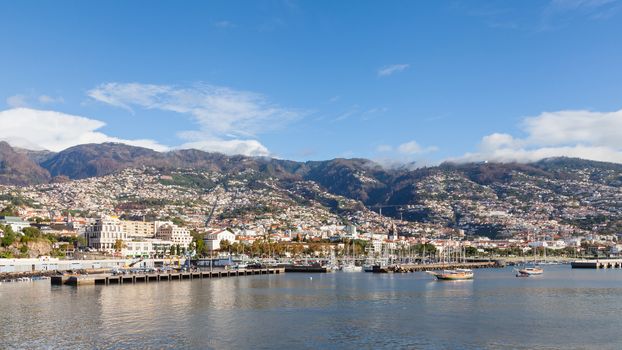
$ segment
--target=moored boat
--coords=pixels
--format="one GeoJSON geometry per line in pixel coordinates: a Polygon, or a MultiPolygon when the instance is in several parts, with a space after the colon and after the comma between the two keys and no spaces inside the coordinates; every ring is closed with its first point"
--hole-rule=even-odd
{"type": "Polygon", "coordinates": [[[343,272],[361,272],[363,271],[363,267],[361,266],[357,266],[353,264],[345,264],[340,267],[340,270],[343,272]]]}
{"type": "Polygon", "coordinates": [[[428,271],[428,273],[434,276],[439,280],[468,280],[473,279],[474,275],[473,271],[469,269],[456,269],[454,270],[444,270],[439,272],[437,271],[428,271]]]}
{"type": "Polygon", "coordinates": [[[518,277],[530,276],[535,275],[542,275],[543,273],[543,269],[539,267],[535,266],[537,267],[526,267],[518,270],[517,278],[518,277]]]}

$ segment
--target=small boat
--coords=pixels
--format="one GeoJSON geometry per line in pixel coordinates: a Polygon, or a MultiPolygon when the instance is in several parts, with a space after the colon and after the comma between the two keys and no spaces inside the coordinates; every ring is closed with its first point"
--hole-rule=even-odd
{"type": "Polygon", "coordinates": [[[357,266],[353,264],[344,264],[346,265],[342,265],[340,269],[343,272],[361,272],[363,271],[363,267],[361,266],[357,266]]]}
{"type": "Polygon", "coordinates": [[[363,270],[366,272],[373,272],[374,270],[374,264],[366,264],[363,266],[363,270]]]}
{"type": "MultiPolygon", "coordinates": [[[[518,270],[518,272],[517,276],[520,275],[532,276],[533,275],[542,275],[543,273],[543,269],[539,267],[535,266],[537,267],[526,267],[518,270]]],[[[522,276],[520,277],[525,277],[523,276],[522,276]]]]}
{"type": "Polygon", "coordinates": [[[474,275],[473,271],[469,269],[456,269],[454,270],[444,270],[439,272],[433,271],[428,271],[428,273],[434,276],[439,280],[468,280],[473,279],[474,275]]]}

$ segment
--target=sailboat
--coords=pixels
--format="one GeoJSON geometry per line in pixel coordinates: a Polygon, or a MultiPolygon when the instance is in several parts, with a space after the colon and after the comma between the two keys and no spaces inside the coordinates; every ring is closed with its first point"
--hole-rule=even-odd
{"type": "Polygon", "coordinates": [[[352,257],[352,259],[347,258],[347,249],[348,245],[346,243],[346,256],[345,260],[342,264],[340,270],[343,272],[362,272],[364,267],[360,266],[356,266],[354,257],[352,257]]]}
{"type": "MultiPolygon", "coordinates": [[[[542,275],[544,271],[541,267],[537,265],[536,260],[536,251],[534,246],[534,259],[533,266],[526,266],[522,268],[517,270],[516,278],[517,277],[527,277],[537,275],[542,275]]],[[[545,244],[543,244],[544,252],[545,260],[546,258],[546,248],[545,244]]]]}

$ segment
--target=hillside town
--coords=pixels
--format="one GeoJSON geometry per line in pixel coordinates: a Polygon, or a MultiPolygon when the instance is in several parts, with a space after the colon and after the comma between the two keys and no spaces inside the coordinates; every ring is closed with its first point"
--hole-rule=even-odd
{"type": "MultiPolygon", "coordinates": [[[[528,255],[535,250],[545,248],[551,255],[618,255],[622,247],[618,242],[618,231],[610,231],[612,221],[595,222],[589,226],[577,224],[581,218],[620,218],[622,195],[619,187],[603,185],[596,187],[589,180],[572,180],[543,183],[542,179],[518,173],[511,182],[484,186],[450,172],[432,174],[416,184],[417,203],[398,207],[397,216],[382,215],[383,206],[368,208],[359,201],[330,193],[313,181],[283,181],[250,170],[233,175],[186,169],[164,172],[144,167],[139,169],[129,168],[112,175],[22,187],[0,186],[0,207],[5,208],[0,219],[3,230],[3,257],[33,257],[50,254],[73,256],[80,252],[114,257],[147,257],[198,254],[202,255],[234,251],[257,255],[266,253],[258,248],[261,244],[280,244],[279,253],[289,257],[305,252],[307,256],[327,256],[333,251],[342,253],[344,242],[359,242],[358,253],[379,256],[388,253],[421,251],[427,245],[429,254],[444,255],[451,251],[469,250],[472,255],[485,256],[508,255],[528,255]],[[29,249],[4,239],[8,228],[19,236],[30,227],[37,229],[43,237],[56,237],[49,249],[29,249]]],[[[387,206],[385,213],[394,208],[387,206]]]]}

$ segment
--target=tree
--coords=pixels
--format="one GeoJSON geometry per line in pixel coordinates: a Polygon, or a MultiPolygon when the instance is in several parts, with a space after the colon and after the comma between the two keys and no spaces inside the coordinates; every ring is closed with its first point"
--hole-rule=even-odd
{"type": "Polygon", "coordinates": [[[0,216],[18,216],[18,212],[16,207],[12,205],[9,205],[5,207],[0,212],[0,216]]]}
{"type": "Polygon", "coordinates": [[[231,243],[227,240],[221,240],[220,243],[220,251],[229,251],[231,247],[231,243]]]}
{"type": "Polygon", "coordinates": [[[197,255],[202,256],[204,255],[206,249],[204,240],[201,238],[200,238],[196,240],[196,251],[197,255]]]}
{"type": "Polygon", "coordinates": [[[185,226],[185,221],[178,217],[175,217],[171,219],[171,221],[172,223],[178,226],[185,226]]]}
{"type": "Polygon", "coordinates": [[[23,232],[25,237],[32,238],[37,238],[41,237],[41,233],[39,229],[35,227],[27,227],[21,230],[23,232]]]}
{"type": "Polygon", "coordinates": [[[17,238],[17,236],[10,226],[8,225],[1,227],[4,233],[4,235],[0,241],[0,243],[3,247],[7,247],[14,243],[17,238]]]}
{"type": "Polygon", "coordinates": [[[470,246],[465,248],[465,252],[466,256],[474,256],[478,255],[479,252],[477,248],[470,246]]]}
{"type": "Polygon", "coordinates": [[[120,252],[122,249],[126,247],[126,246],[123,241],[124,240],[116,240],[114,244],[114,248],[116,252],[120,252]]]}

